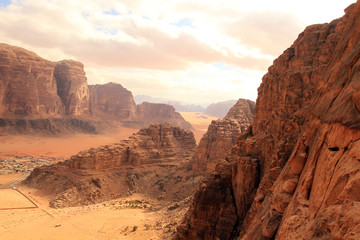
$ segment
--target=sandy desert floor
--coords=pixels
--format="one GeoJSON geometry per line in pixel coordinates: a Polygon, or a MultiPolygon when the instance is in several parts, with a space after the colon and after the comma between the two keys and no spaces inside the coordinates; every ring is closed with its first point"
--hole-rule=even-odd
{"type": "MultiPolygon", "coordinates": [[[[0,187],[0,239],[13,240],[20,240],[24,239],[35,240],[96,239],[110,240],[131,239],[167,239],[164,235],[164,223],[159,212],[159,207],[158,203],[143,199],[142,195],[132,195],[131,197],[118,199],[88,206],[57,209],[49,208],[47,199],[37,194],[35,190],[17,183],[16,188],[34,202],[36,207],[27,199],[10,186],[6,189],[0,187]],[[143,205],[135,205],[130,207],[126,202],[139,202],[146,203],[147,208],[143,208],[143,205]]],[[[9,183],[8,178],[14,180],[20,176],[17,175],[0,175],[0,181],[9,183]]]]}
{"type": "Polygon", "coordinates": [[[190,122],[195,130],[193,130],[196,141],[198,144],[202,137],[206,132],[208,127],[212,120],[216,120],[219,118],[211,116],[198,112],[181,112],[181,114],[186,121],[190,122]]]}
{"type": "MultiPolygon", "coordinates": [[[[114,200],[89,206],[58,209],[49,208],[48,200],[32,189],[20,184],[27,175],[19,174],[0,175],[0,239],[13,240],[37,240],[88,239],[108,240],[129,239],[137,240],[160,239],[168,239],[171,230],[171,225],[165,216],[166,212],[160,203],[149,199],[145,200],[139,195],[133,195],[128,198],[114,200]],[[127,207],[123,203],[128,201],[147,202],[147,208],[127,207]],[[13,189],[14,185],[17,190],[13,189]]],[[[81,134],[58,137],[18,136],[0,136],[0,158],[6,158],[18,156],[24,156],[66,158],[83,150],[115,142],[124,139],[139,130],[121,127],[117,130],[103,135],[89,135],[81,134]]],[[[195,139],[199,142],[211,121],[217,118],[200,113],[181,113],[186,120],[193,124],[195,139]]]]}
{"type": "Polygon", "coordinates": [[[120,140],[125,139],[139,130],[136,129],[120,127],[116,130],[103,134],[96,135],[82,134],[69,135],[58,137],[44,137],[24,135],[8,136],[0,136],[0,157],[7,158],[5,157],[20,155],[18,156],[28,155],[36,157],[46,156],[49,157],[58,157],[67,158],[74,154],[78,153],[80,151],[95,147],[102,145],[113,143],[120,140]]]}

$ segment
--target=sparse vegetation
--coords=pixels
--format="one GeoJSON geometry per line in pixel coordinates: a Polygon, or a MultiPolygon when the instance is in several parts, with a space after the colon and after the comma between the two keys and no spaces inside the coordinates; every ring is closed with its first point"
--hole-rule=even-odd
{"type": "Polygon", "coordinates": [[[146,230],[150,230],[153,226],[150,224],[144,224],[144,226],[146,230]]]}

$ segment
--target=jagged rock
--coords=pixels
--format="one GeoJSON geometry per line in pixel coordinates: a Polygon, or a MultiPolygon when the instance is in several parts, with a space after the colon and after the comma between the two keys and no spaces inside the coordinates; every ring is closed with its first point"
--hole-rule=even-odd
{"type": "Polygon", "coordinates": [[[160,125],[153,125],[140,131],[129,138],[118,143],[84,151],[72,156],[70,160],[47,167],[36,168],[26,180],[25,183],[55,197],[51,201],[51,207],[61,207],[100,202],[122,196],[126,196],[136,192],[146,194],[159,199],[169,201],[180,201],[190,196],[194,191],[196,186],[192,183],[197,180],[191,176],[191,172],[187,172],[185,167],[195,151],[196,143],[192,132],[165,124],[160,125]]]}
{"type": "Polygon", "coordinates": [[[194,133],[166,124],[160,125],[152,125],[148,128],[142,129],[136,134],[129,137],[129,139],[111,145],[107,145],[102,147],[78,153],[70,158],[69,167],[81,169],[101,169],[112,168],[122,166],[137,166],[145,164],[163,163],[161,164],[183,161],[192,153],[196,145],[193,134],[194,133]]]}
{"type": "MultiPolygon", "coordinates": [[[[246,134],[242,135],[233,147],[228,158],[237,167],[233,169],[231,182],[234,199],[238,197],[240,201],[234,201],[232,208],[245,211],[237,214],[238,221],[232,225],[231,235],[223,235],[225,239],[360,239],[360,218],[355,214],[359,209],[360,194],[358,190],[360,175],[359,151],[358,141],[360,137],[359,124],[358,97],[360,66],[360,1],[345,10],[345,16],[328,24],[314,25],[305,29],[291,47],[280,56],[269,69],[259,88],[253,123],[246,134]],[[253,179],[258,185],[250,180],[251,185],[244,183],[243,173],[249,171],[249,164],[241,162],[245,157],[258,160],[259,175],[253,179]],[[251,186],[236,192],[234,186],[251,186]],[[242,196],[247,196],[246,202],[242,196]]],[[[194,203],[187,219],[195,218],[204,225],[212,226],[208,231],[213,233],[207,239],[216,239],[215,227],[211,225],[214,219],[224,216],[218,213],[210,216],[200,214],[204,208],[211,209],[211,204],[194,203]]],[[[185,221],[177,236],[181,239],[188,239],[182,236],[192,236],[192,239],[201,239],[197,233],[202,233],[202,228],[185,221]]],[[[195,195],[205,195],[212,194],[215,176],[195,195]]],[[[231,187],[228,182],[223,188],[231,187]]]]}
{"type": "Polygon", "coordinates": [[[208,128],[208,129],[200,141],[199,145],[192,161],[193,169],[200,174],[209,173],[214,170],[217,163],[221,160],[225,159],[229,151],[241,133],[244,133],[251,123],[253,116],[255,103],[252,101],[243,99],[239,99],[235,105],[230,109],[225,118],[212,121],[208,128]]]}

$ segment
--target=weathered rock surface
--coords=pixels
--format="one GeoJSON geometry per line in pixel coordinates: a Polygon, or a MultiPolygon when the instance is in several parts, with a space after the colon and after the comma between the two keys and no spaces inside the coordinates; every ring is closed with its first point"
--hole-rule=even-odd
{"type": "MultiPolygon", "coordinates": [[[[357,105],[357,98],[360,87],[360,1],[348,7],[345,16],[328,24],[314,25],[305,29],[291,47],[280,56],[269,69],[259,89],[253,123],[248,132],[239,138],[227,158],[232,168],[231,184],[224,184],[216,191],[224,191],[230,188],[234,201],[227,207],[236,209],[237,221],[229,226],[220,239],[360,239],[360,219],[356,213],[360,210],[359,205],[360,197],[358,189],[360,182],[360,169],[358,140],[360,139],[360,114],[357,105]]],[[[194,239],[218,239],[214,229],[222,228],[224,223],[213,220],[223,217],[220,210],[211,216],[204,214],[218,204],[217,201],[202,203],[200,196],[214,194],[214,182],[218,177],[214,175],[195,197],[191,212],[180,228],[176,238],[185,240],[190,235],[194,239]],[[206,225],[212,226],[207,230],[215,233],[204,237],[200,236],[206,225]],[[192,224],[195,220],[202,224],[192,224]]]]}
{"type": "Polygon", "coordinates": [[[24,118],[34,116],[38,118],[41,117],[57,116],[63,113],[64,109],[61,100],[57,94],[57,86],[56,81],[53,75],[54,71],[55,63],[46,60],[41,58],[34,53],[18,47],[14,47],[6,44],[0,44],[0,116],[7,118],[20,117],[24,118]]]}
{"type": "Polygon", "coordinates": [[[132,93],[123,87],[119,84],[115,83],[108,83],[103,85],[91,85],[89,86],[91,98],[90,104],[91,112],[98,117],[103,118],[114,120],[127,120],[131,119],[135,116],[136,112],[136,105],[133,99],[132,93]]]}
{"type": "Polygon", "coordinates": [[[205,110],[205,112],[206,114],[220,118],[224,118],[230,109],[237,101],[235,100],[230,100],[228,101],[222,102],[210,104],[205,110]]]}
{"type": "Polygon", "coordinates": [[[65,115],[80,116],[89,113],[89,99],[90,99],[88,86],[87,85],[87,79],[85,75],[84,68],[83,64],[79,62],[71,60],[64,60],[56,63],[54,71],[54,76],[56,80],[57,84],[57,92],[63,103],[65,108],[65,115]]]}
{"type": "Polygon", "coordinates": [[[212,121],[208,128],[208,129],[200,141],[199,145],[193,159],[193,167],[194,171],[200,174],[210,173],[214,170],[217,163],[221,160],[225,159],[229,151],[242,132],[243,134],[251,124],[253,119],[254,108],[255,104],[253,101],[243,99],[239,99],[234,106],[230,109],[225,118],[212,121]]]}
{"type": "Polygon", "coordinates": [[[162,125],[153,125],[146,129],[141,130],[130,138],[121,142],[82,152],[74,156],[69,160],[55,165],[38,168],[34,170],[25,182],[31,186],[37,188],[46,194],[54,194],[55,198],[51,202],[51,206],[56,207],[74,206],[80,204],[88,204],[128,195],[135,192],[143,193],[161,200],[182,200],[194,193],[195,187],[191,174],[185,167],[194,153],[196,145],[192,132],[168,125],[163,123],[162,125]]]}

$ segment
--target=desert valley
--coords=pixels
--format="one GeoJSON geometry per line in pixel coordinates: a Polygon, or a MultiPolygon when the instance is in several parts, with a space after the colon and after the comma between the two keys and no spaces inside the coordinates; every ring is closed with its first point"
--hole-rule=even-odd
{"type": "MultiPolygon", "coordinates": [[[[256,102],[241,96],[236,100],[214,101],[209,97],[207,107],[196,102],[191,104],[143,95],[134,96],[132,89],[115,82],[89,84],[86,67],[82,62],[73,60],[50,61],[25,48],[6,43],[0,43],[0,238],[5,240],[116,239],[230,240],[277,239],[360,239],[360,144],[360,0],[346,8],[343,16],[328,23],[311,25],[298,35],[297,39],[273,61],[257,90],[256,102]]],[[[184,87],[185,83],[174,88],[173,96],[184,87]]],[[[153,82],[144,88],[159,86],[157,82],[153,82]]],[[[107,15],[122,16],[114,11],[107,15]]],[[[6,11],[12,11],[11,0],[6,11]]],[[[138,70],[126,70],[127,74],[138,70]]]]}

